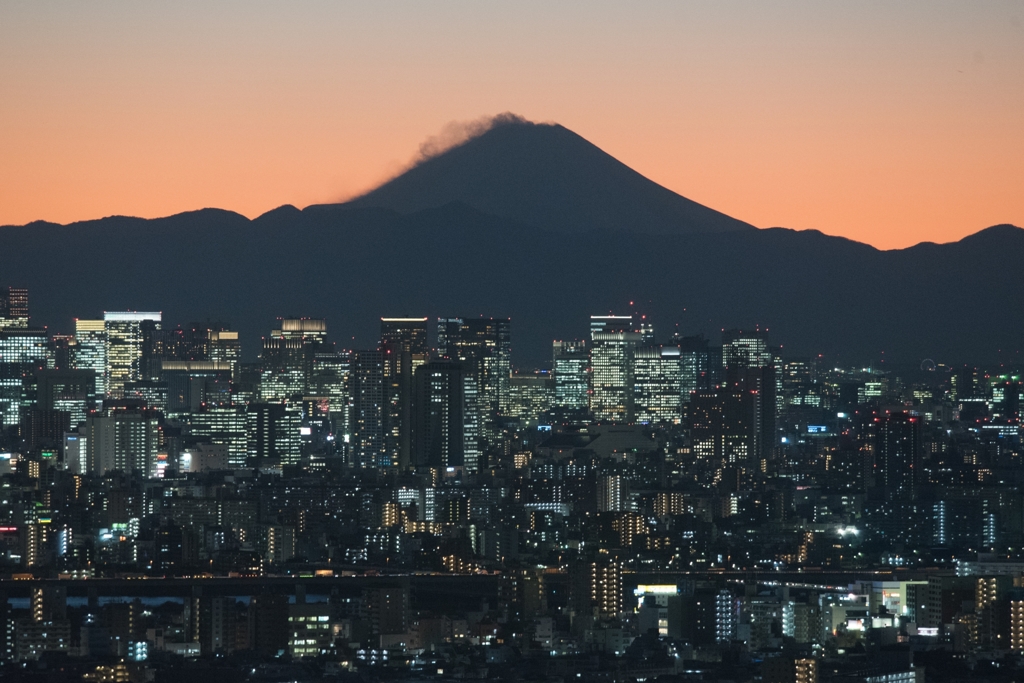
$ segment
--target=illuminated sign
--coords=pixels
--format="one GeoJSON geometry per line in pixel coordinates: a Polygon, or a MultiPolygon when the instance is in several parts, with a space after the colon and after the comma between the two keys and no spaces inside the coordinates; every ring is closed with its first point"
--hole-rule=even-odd
{"type": "Polygon", "coordinates": [[[638,596],[643,595],[673,595],[678,593],[678,589],[677,585],[671,584],[639,584],[633,593],[638,596]]]}

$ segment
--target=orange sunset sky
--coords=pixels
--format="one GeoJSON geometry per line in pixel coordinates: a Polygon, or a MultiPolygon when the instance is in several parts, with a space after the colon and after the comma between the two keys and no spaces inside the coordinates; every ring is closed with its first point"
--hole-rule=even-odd
{"type": "Polygon", "coordinates": [[[565,125],[653,180],[706,205],[762,227],[812,228],[893,249],[924,241],[952,241],[996,223],[1024,224],[1024,2],[819,2],[310,2],[5,2],[0,5],[0,225],[42,220],[68,222],[117,214],[153,217],[214,205],[253,217],[282,204],[304,205],[344,200],[397,173],[413,159],[420,144],[450,123],[505,111],[565,125]]]}

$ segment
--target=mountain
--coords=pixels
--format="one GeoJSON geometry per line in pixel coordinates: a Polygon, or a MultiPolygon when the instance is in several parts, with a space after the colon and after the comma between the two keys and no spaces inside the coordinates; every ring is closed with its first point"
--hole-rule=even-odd
{"type": "Polygon", "coordinates": [[[352,205],[283,207],[251,221],[230,211],[204,210],[153,220],[117,217],[62,226],[46,223],[0,228],[0,284],[28,286],[34,323],[68,332],[74,317],[100,316],[103,310],[162,310],[169,324],[209,319],[231,322],[240,331],[245,355],[252,359],[277,316],[325,316],[331,337],[345,347],[374,345],[381,315],[512,316],[514,364],[528,366],[549,360],[551,339],[585,337],[589,315],[634,308],[648,314],[662,339],[675,329],[719,339],[721,328],[762,324],[787,355],[821,353],[838,363],[918,363],[926,357],[940,362],[1019,363],[1024,325],[1024,278],[1019,278],[1019,264],[1024,261],[1024,229],[998,225],[951,244],[925,244],[891,252],[813,231],[774,229],[654,236],[630,232],[596,231],[573,237],[492,216],[459,202],[407,214],[388,209],[352,205]]]}
{"type": "Polygon", "coordinates": [[[459,202],[491,215],[527,226],[558,232],[576,234],[597,230],[650,234],[691,234],[754,230],[753,226],[689,200],[642,176],[575,133],[559,125],[531,123],[513,115],[501,115],[486,124],[485,131],[441,153],[429,156],[401,175],[351,202],[352,206],[388,208],[406,214],[459,202]]]}

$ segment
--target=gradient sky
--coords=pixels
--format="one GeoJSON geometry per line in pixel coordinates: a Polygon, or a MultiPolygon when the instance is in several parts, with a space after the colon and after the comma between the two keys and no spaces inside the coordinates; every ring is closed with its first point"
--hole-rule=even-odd
{"type": "Polygon", "coordinates": [[[338,201],[369,188],[406,167],[423,141],[450,123],[505,111],[565,125],[650,178],[696,201],[762,227],[813,228],[891,249],[923,241],[951,241],[998,222],[1024,226],[1024,2],[838,2],[422,2],[98,2],[0,2],[0,225],[42,219],[63,222],[120,214],[154,217],[213,205],[253,216],[280,205],[338,201]]]}

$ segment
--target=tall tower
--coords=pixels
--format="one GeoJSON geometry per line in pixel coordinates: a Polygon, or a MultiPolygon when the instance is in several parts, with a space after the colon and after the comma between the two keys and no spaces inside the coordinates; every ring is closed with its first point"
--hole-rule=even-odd
{"type": "Polygon", "coordinates": [[[753,429],[752,433],[753,441],[748,449],[751,456],[761,464],[773,455],[776,439],[777,393],[778,389],[774,356],[767,342],[767,331],[761,330],[750,331],[728,330],[723,333],[723,364],[725,371],[727,391],[746,394],[751,398],[750,409],[754,413],[748,417],[753,429]]]}
{"type": "Polygon", "coordinates": [[[314,368],[316,353],[330,350],[326,337],[326,321],[322,319],[296,318],[279,319],[279,326],[271,331],[271,335],[263,339],[263,350],[261,356],[260,401],[278,402],[308,391],[314,368]]]}
{"type": "Polygon", "coordinates": [[[633,351],[641,343],[643,336],[634,330],[632,316],[591,316],[591,343],[590,356],[591,378],[590,409],[596,421],[627,422],[633,419],[633,351]]]}
{"type": "Polygon", "coordinates": [[[636,421],[644,423],[668,423],[679,424],[682,416],[682,368],[679,348],[675,346],[653,346],[637,349],[634,353],[634,400],[636,421]]]}
{"type": "Polygon", "coordinates": [[[415,465],[420,468],[436,468],[461,467],[468,473],[476,473],[479,467],[480,426],[477,411],[479,403],[474,378],[466,372],[465,366],[449,359],[438,359],[419,366],[415,374],[416,383],[412,439],[415,465]]]}
{"type": "Polygon", "coordinates": [[[74,368],[80,370],[92,370],[95,375],[95,395],[98,400],[102,400],[107,394],[107,382],[106,378],[107,360],[106,342],[107,338],[104,320],[89,320],[75,319],[75,343],[72,362],[74,368]]]}
{"type": "Polygon", "coordinates": [[[427,318],[381,318],[381,351],[383,355],[383,376],[386,412],[386,449],[389,457],[403,471],[412,465],[411,437],[412,425],[413,379],[416,368],[425,363],[428,357],[427,334],[427,318]]]}
{"type": "Polygon", "coordinates": [[[351,394],[350,443],[353,465],[362,468],[394,467],[398,464],[389,455],[385,447],[385,433],[384,428],[385,418],[383,368],[383,354],[379,349],[352,351],[349,374],[349,386],[351,394]]]}
{"type": "Polygon", "coordinates": [[[876,467],[880,472],[886,499],[906,501],[913,500],[915,496],[915,486],[919,483],[920,460],[922,449],[920,418],[912,413],[904,412],[895,412],[876,417],[876,467]]]}
{"type": "Polygon", "coordinates": [[[498,443],[498,419],[509,411],[510,404],[511,348],[510,333],[510,318],[480,318],[474,319],[448,318],[438,320],[438,350],[440,355],[462,363],[468,376],[473,379],[479,402],[478,412],[483,428],[482,433],[489,447],[498,443]]]}
{"type": "Polygon", "coordinates": [[[588,388],[589,358],[585,340],[560,341],[553,341],[553,368],[555,380],[555,406],[576,410],[588,408],[588,388]]]}
{"type": "Polygon", "coordinates": [[[144,326],[158,329],[163,315],[159,312],[104,312],[104,328],[106,335],[106,367],[105,371],[108,395],[119,399],[123,394],[125,383],[139,381],[142,377],[142,367],[144,326]]]}

